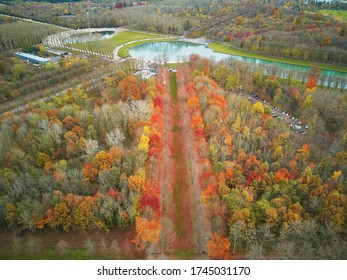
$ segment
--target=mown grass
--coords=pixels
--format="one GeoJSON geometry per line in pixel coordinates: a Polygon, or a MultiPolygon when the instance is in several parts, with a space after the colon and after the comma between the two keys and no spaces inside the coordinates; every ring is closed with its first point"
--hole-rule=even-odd
{"type": "Polygon", "coordinates": [[[162,42],[171,41],[175,41],[178,39],[172,38],[164,38],[162,39],[158,38],[160,39],[147,40],[145,41],[135,42],[122,47],[118,50],[118,56],[122,58],[125,58],[130,56],[129,51],[129,49],[146,43],[155,42],[162,42]]]}
{"type": "Polygon", "coordinates": [[[195,253],[190,250],[180,249],[182,250],[177,250],[173,252],[173,255],[177,257],[178,259],[183,260],[188,260],[193,258],[194,254],[195,253]]]}
{"type": "Polygon", "coordinates": [[[175,99],[177,99],[177,86],[176,73],[172,72],[169,75],[170,90],[171,96],[175,99]]]}
{"type": "Polygon", "coordinates": [[[250,52],[236,49],[231,46],[221,43],[217,42],[213,42],[208,44],[211,49],[216,52],[228,54],[241,56],[259,59],[295,65],[315,68],[345,72],[347,72],[347,66],[340,66],[320,63],[291,59],[281,57],[277,57],[250,52]]]}
{"type": "Polygon", "coordinates": [[[3,260],[83,260],[114,259],[115,257],[111,254],[107,252],[102,253],[98,252],[91,253],[86,249],[82,248],[68,249],[64,255],[61,254],[59,250],[55,249],[48,249],[40,250],[36,253],[32,253],[24,251],[20,252],[17,252],[10,248],[3,248],[0,252],[0,259],[3,260]]]}
{"type": "Polygon", "coordinates": [[[319,10],[319,12],[326,16],[331,16],[335,19],[339,21],[347,21],[347,10],[319,10]]]}
{"type": "Polygon", "coordinates": [[[94,50],[98,50],[98,49],[102,50],[105,54],[110,55],[112,55],[114,49],[119,46],[126,43],[139,40],[155,38],[164,38],[164,36],[152,34],[144,33],[129,31],[121,31],[112,37],[108,39],[91,42],[79,43],[75,43],[71,44],[71,46],[82,49],[84,49],[88,50],[92,48],[94,50]]]}

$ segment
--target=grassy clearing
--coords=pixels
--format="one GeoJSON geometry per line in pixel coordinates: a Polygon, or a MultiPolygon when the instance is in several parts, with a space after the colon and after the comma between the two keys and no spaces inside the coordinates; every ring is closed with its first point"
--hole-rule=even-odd
{"type": "Polygon", "coordinates": [[[108,39],[91,42],[81,43],[77,43],[71,44],[71,46],[82,49],[87,49],[85,50],[91,49],[96,50],[100,49],[101,50],[106,54],[108,55],[112,55],[114,49],[119,46],[126,43],[139,40],[147,39],[164,38],[164,36],[152,34],[143,33],[130,31],[123,31],[116,34],[112,37],[108,39]]]}
{"type": "Polygon", "coordinates": [[[15,251],[11,248],[3,248],[0,252],[0,259],[3,260],[86,260],[90,259],[94,260],[103,259],[115,259],[114,255],[108,252],[96,252],[90,253],[86,248],[81,248],[67,249],[65,253],[61,255],[61,250],[55,249],[49,248],[51,249],[43,249],[36,252],[19,251],[15,251]]]}
{"type": "Polygon", "coordinates": [[[173,98],[176,99],[177,99],[177,86],[176,73],[171,72],[169,75],[170,88],[170,92],[173,98]]]}
{"type": "Polygon", "coordinates": [[[335,19],[339,21],[347,21],[347,10],[319,10],[319,12],[326,16],[331,16],[335,19]]]}
{"type": "Polygon", "coordinates": [[[181,250],[177,250],[173,252],[173,255],[177,257],[180,260],[189,260],[193,258],[194,254],[191,250],[187,250],[183,249],[181,250]]]}
{"type": "Polygon", "coordinates": [[[133,47],[134,47],[147,43],[154,42],[175,41],[178,39],[172,38],[167,38],[165,39],[155,39],[146,41],[136,42],[126,45],[119,49],[118,54],[121,58],[125,58],[130,56],[129,53],[129,49],[133,47]]]}
{"type": "Polygon", "coordinates": [[[347,66],[338,66],[327,64],[313,62],[298,60],[279,57],[275,57],[256,53],[252,53],[247,51],[239,50],[225,44],[216,42],[213,42],[208,44],[208,45],[213,51],[228,54],[241,56],[265,60],[289,64],[302,66],[322,69],[338,71],[347,72],[347,66]]]}

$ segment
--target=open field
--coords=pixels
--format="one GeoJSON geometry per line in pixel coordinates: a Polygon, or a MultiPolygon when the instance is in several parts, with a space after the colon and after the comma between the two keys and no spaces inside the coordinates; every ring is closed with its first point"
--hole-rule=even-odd
{"type": "Polygon", "coordinates": [[[319,63],[299,60],[280,57],[276,57],[272,56],[249,52],[233,48],[234,47],[221,43],[217,42],[213,42],[208,44],[208,45],[213,51],[223,53],[247,57],[267,60],[277,62],[308,67],[330,70],[338,71],[347,72],[347,66],[341,66],[319,63]]]}
{"type": "Polygon", "coordinates": [[[336,19],[340,21],[347,21],[347,10],[343,10],[339,11],[335,10],[319,10],[323,15],[327,16],[331,16],[336,19]]]}
{"type": "Polygon", "coordinates": [[[162,40],[165,36],[158,35],[152,34],[144,33],[129,31],[123,31],[116,34],[111,38],[105,40],[95,41],[96,42],[76,43],[70,45],[81,49],[101,49],[105,52],[104,53],[108,55],[112,55],[115,48],[122,45],[123,44],[130,42],[139,40],[161,38],[162,40]]]}

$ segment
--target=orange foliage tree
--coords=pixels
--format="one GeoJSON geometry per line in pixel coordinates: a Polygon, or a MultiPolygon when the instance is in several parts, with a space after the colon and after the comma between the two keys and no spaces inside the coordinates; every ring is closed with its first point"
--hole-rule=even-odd
{"type": "Polygon", "coordinates": [[[64,231],[68,232],[70,229],[72,225],[72,218],[70,215],[70,210],[68,207],[66,202],[64,201],[61,202],[55,205],[53,212],[54,213],[54,217],[52,221],[51,226],[54,228],[58,227],[62,227],[64,231]]]}
{"type": "Polygon", "coordinates": [[[92,182],[96,180],[98,174],[98,170],[95,168],[94,168],[92,164],[87,162],[87,164],[86,162],[82,168],[82,172],[86,180],[88,180],[92,182]]]}
{"type": "Polygon", "coordinates": [[[138,80],[134,76],[130,76],[128,77],[123,79],[119,84],[120,87],[122,92],[121,95],[121,100],[124,102],[126,102],[133,99],[138,100],[141,98],[140,93],[140,88],[138,80]]]}
{"type": "Polygon", "coordinates": [[[147,219],[140,216],[136,217],[136,230],[138,234],[137,239],[137,243],[140,248],[145,249],[148,245],[149,243],[153,244],[157,243],[159,239],[160,227],[160,222],[156,219],[147,219]]]}
{"type": "Polygon", "coordinates": [[[288,181],[288,180],[293,178],[293,177],[286,168],[282,168],[278,170],[275,174],[275,179],[276,183],[278,183],[282,181],[288,181]]]}
{"type": "Polygon", "coordinates": [[[229,240],[225,237],[216,234],[212,234],[208,242],[207,247],[209,257],[213,259],[229,259],[230,257],[230,250],[231,244],[229,240]]]}
{"type": "Polygon", "coordinates": [[[95,220],[94,211],[93,213],[93,208],[96,203],[95,198],[91,197],[85,197],[81,203],[76,207],[74,208],[73,213],[74,222],[78,229],[82,231],[83,231],[89,228],[94,224],[95,220]]]}
{"type": "Polygon", "coordinates": [[[136,191],[138,193],[142,193],[145,189],[145,181],[141,176],[137,175],[133,175],[128,178],[129,189],[132,190],[136,191]]]}

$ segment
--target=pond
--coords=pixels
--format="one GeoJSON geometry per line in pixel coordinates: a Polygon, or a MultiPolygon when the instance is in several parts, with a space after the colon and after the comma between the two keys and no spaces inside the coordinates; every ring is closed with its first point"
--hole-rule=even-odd
{"type": "Polygon", "coordinates": [[[143,59],[147,61],[156,62],[167,62],[172,63],[177,62],[188,61],[191,54],[197,54],[201,56],[201,57],[212,58],[216,60],[222,60],[230,58],[230,55],[215,52],[211,49],[205,46],[205,45],[186,42],[178,41],[172,41],[168,42],[156,42],[146,43],[142,45],[130,48],[129,53],[133,58],[143,59]]]}
{"type": "Polygon", "coordinates": [[[69,43],[84,42],[101,40],[110,38],[114,33],[114,31],[95,31],[97,32],[81,33],[75,34],[69,37],[64,39],[65,44],[66,43],[69,43]]]}
{"type": "MultiPolygon", "coordinates": [[[[188,61],[190,55],[197,54],[202,57],[211,58],[218,61],[223,60],[230,59],[245,62],[257,66],[262,66],[269,71],[274,68],[277,69],[276,75],[284,77],[288,76],[291,73],[309,73],[312,69],[308,67],[260,59],[251,58],[214,52],[214,51],[205,45],[180,41],[171,41],[169,42],[153,42],[130,48],[129,53],[133,58],[143,59],[147,61],[160,63],[167,62],[173,62],[188,61]]],[[[347,74],[343,72],[328,70],[321,70],[321,77],[325,78],[320,82],[326,85],[335,86],[335,82],[331,80],[339,79],[342,84],[336,86],[341,87],[346,88],[346,82],[341,81],[347,79],[347,74]]]]}

